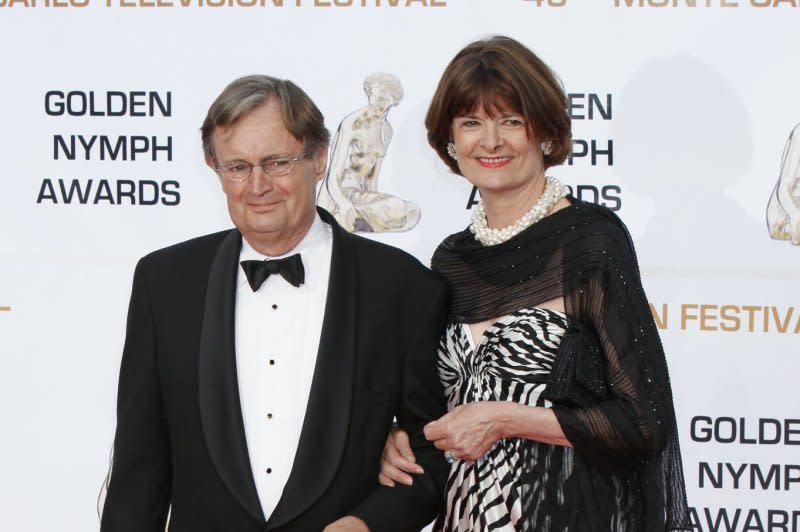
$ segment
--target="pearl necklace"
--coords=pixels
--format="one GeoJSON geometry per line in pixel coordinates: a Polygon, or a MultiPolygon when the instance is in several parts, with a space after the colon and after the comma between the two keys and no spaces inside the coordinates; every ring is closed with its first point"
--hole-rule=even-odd
{"type": "Polygon", "coordinates": [[[546,186],[542,194],[528,212],[527,212],[513,224],[499,229],[488,228],[483,200],[480,200],[472,215],[472,222],[469,229],[480,243],[485,246],[495,245],[507,241],[546,216],[559,200],[569,194],[569,189],[555,178],[546,175],[546,186]]]}

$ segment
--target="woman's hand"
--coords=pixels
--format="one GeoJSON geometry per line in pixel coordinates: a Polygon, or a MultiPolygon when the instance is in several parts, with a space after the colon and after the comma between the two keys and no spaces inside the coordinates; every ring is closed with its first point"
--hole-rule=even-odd
{"type": "Polygon", "coordinates": [[[494,401],[484,401],[469,403],[458,406],[437,420],[427,424],[424,429],[424,436],[441,450],[451,452],[454,458],[463,460],[474,461],[478,459],[494,446],[501,439],[506,437],[502,429],[507,423],[507,403],[494,401]]]}
{"type": "Polygon", "coordinates": [[[571,443],[566,437],[553,411],[549,408],[530,406],[508,401],[479,401],[458,406],[437,420],[426,425],[424,429],[424,436],[441,450],[452,453],[454,458],[471,461],[477,460],[495,445],[500,439],[516,437],[556,445],[571,447],[571,443]]]}
{"type": "Polygon", "coordinates": [[[379,480],[380,484],[394,488],[396,482],[406,485],[413,485],[413,479],[409,473],[419,474],[424,473],[423,468],[415,463],[415,456],[411,448],[407,433],[401,429],[394,429],[390,433],[385,444],[384,450],[381,461],[381,469],[379,475],[379,480]]]}

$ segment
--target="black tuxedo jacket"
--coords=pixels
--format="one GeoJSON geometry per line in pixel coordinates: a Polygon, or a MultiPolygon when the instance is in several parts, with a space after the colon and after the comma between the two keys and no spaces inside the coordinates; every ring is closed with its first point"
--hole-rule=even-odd
{"type": "Polygon", "coordinates": [[[101,532],[163,532],[169,509],[170,532],[316,531],[346,514],[361,517],[373,531],[418,530],[432,519],[443,503],[443,485],[449,469],[440,452],[422,437],[423,424],[442,415],[446,409],[442,388],[435,371],[435,354],[446,316],[446,292],[443,282],[405,252],[350,234],[340,228],[327,212],[320,210],[323,220],[333,226],[331,272],[320,345],[309,400],[294,464],[277,509],[264,519],[250,466],[237,387],[234,346],[235,285],[242,236],[235,230],[209,235],[154,252],[141,260],[135,270],[118,390],[117,423],[112,468],[101,524],[101,532]],[[394,415],[410,435],[416,456],[426,473],[415,477],[414,487],[383,488],[377,482],[381,452],[394,415]]]}

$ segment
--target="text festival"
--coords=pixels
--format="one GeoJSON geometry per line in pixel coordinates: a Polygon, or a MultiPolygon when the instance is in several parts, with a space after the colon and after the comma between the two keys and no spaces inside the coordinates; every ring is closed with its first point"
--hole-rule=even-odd
{"type": "Polygon", "coordinates": [[[694,330],[702,332],[733,332],[793,334],[800,334],[800,308],[789,306],[784,307],[759,305],[737,304],[682,303],[676,309],[665,303],[658,305],[651,303],[650,308],[658,328],[664,330],[672,327],[674,323],[672,318],[676,313],[680,330],[694,330]]]}
{"type": "Polygon", "coordinates": [[[447,0],[99,0],[95,2],[91,0],[0,0],[0,7],[45,8],[83,8],[95,3],[106,7],[139,8],[210,7],[315,7],[319,8],[338,7],[421,7],[447,7],[447,0]]]}
{"type": "MultiPolygon", "coordinates": [[[[203,8],[258,7],[262,8],[299,7],[329,8],[406,7],[442,8],[448,6],[448,0],[0,0],[0,8],[8,7],[27,8],[85,8],[92,4],[103,6],[107,8],[179,8],[199,7],[203,8]]],[[[750,7],[759,8],[800,7],[800,0],[607,0],[610,7],[619,8],[729,8],[750,7]]],[[[537,7],[566,7],[569,0],[521,0],[537,7]]],[[[491,3],[497,0],[484,0],[491,3]]]]}

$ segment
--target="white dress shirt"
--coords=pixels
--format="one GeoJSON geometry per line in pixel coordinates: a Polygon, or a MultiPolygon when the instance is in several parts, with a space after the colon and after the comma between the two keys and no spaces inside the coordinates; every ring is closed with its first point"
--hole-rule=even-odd
{"type": "Polygon", "coordinates": [[[270,275],[257,292],[253,292],[240,265],[237,281],[235,316],[235,343],[237,372],[241,406],[250,461],[262,509],[267,520],[275,509],[291,471],[303,423],[315,366],[326,302],[332,249],[332,229],[316,215],[312,226],[301,242],[291,251],[279,257],[267,257],[258,253],[243,239],[240,261],[283,257],[300,253],[305,271],[305,283],[296,288],[278,274],[270,275]]]}

